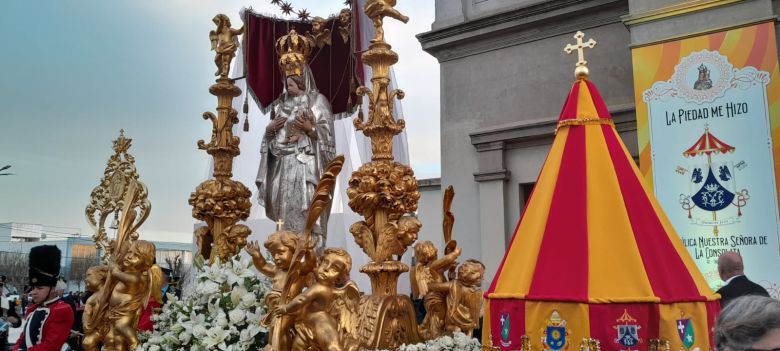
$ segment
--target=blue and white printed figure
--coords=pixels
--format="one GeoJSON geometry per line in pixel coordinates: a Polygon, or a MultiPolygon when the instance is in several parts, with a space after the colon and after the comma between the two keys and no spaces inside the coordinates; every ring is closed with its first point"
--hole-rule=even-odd
{"type": "Polygon", "coordinates": [[[714,235],[718,236],[718,225],[724,225],[737,222],[742,213],[742,207],[746,205],[750,195],[747,190],[736,191],[736,182],[728,164],[722,163],[713,163],[712,156],[734,152],[736,148],[722,141],[710,133],[709,126],[705,124],[704,134],[689,148],[682,153],[686,157],[707,156],[707,165],[693,167],[690,179],[691,187],[693,194],[681,194],[679,202],[683,209],[688,212],[688,218],[697,224],[712,226],[714,235]],[[722,211],[733,205],[737,208],[736,216],[729,216],[718,218],[718,211],[722,211]],[[691,211],[696,208],[711,213],[703,218],[694,218],[691,211]],[[702,174],[706,171],[706,177],[702,174]]]}

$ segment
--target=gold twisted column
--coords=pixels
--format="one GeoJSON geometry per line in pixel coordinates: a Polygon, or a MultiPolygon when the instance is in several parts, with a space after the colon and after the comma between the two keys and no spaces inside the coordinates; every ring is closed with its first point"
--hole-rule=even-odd
{"type": "Polygon", "coordinates": [[[223,261],[235,254],[245,245],[251,230],[244,225],[236,223],[247,218],[251,207],[250,198],[251,192],[245,185],[232,179],[233,158],[240,154],[239,138],[232,133],[232,126],[239,122],[238,113],[232,106],[233,99],[241,94],[241,91],[228,76],[230,64],[238,47],[237,36],[243,32],[243,28],[237,30],[231,28],[228,17],[220,14],[213,19],[218,28],[210,33],[212,47],[216,52],[216,61],[218,68],[216,83],[210,86],[209,92],[217,97],[217,116],[210,112],[204,112],[203,118],[212,122],[212,133],[210,142],[198,141],[198,148],[204,150],[213,157],[213,178],[202,182],[190,196],[189,204],[193,206],[192,216],[207,223],[208,228],[196,231],[199,253],[213,261],[218,257],[223,261]]]}
{"type": "Polygon", "coordinates": [[[412,168],[394,161],[392,139],[405,128],[404,121],[394,119],[393,100],[405,97],[400,89],[389,91],[389,68],[398,61],[398,56],[384,40],[382,25],[384,17],[389,16],[404,21],[405,17],[393,8],[395,1],[369,0],[365,7],[366,14],[371,18],[377,32],[377,37],[373,39],[368,50],[362,54],[362,61],[372,67],[372,88],[362,86],[357,89],[357,94],[368,98],[368,117],[366,121],[361,118],[355,119],[354,126],[371,139],[372,151],[372,161],[363,165],[351,175],[347,192],[351,209],[366,219],[353,224],[350,230],[358,244],[372,260],[360,269],[371,278],[372,295],[365,297],[360,306],[357,337],[366,349],[394,349],[403,344],[411,344],[420,341],[412,303],[408,296],[397,294],[397,283],[399,275],[409,271],[409,266],[397,260],[416,239],[421,223],[410,214],[416,210],[420,195],[417,189],[417,183],[412,168]]]}

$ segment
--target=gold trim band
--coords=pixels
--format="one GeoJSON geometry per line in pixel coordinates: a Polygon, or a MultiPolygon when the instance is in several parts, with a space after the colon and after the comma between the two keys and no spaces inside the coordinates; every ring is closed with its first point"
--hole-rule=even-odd
{"type": "Polygon", "coordinates": [[[582,125],[599,125],[597,124],[608,125],[615,127],[613,119],[601,118],[584,118],[582,119],[569,119],[560,121],[557,123],[555,133],[557,134],[558,130],[563,127],[569,126],[582,125]]]}

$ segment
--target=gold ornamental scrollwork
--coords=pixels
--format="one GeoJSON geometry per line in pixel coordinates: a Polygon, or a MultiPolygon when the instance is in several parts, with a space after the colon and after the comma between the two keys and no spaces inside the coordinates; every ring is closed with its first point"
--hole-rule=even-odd
{"type": "Polygon", "coordinates": [[[365,121],[361,113],[353,125],[371,139],[372,161],[361,166],[349,179],[347,193],[350,208],[365,218],[349,227],[356,242],[372,260],[359,269],[371,279],[372,294],[362,297],[357,322],[356,339],[361,341],[361,347],[368,349],[394,349],[403,344],[413,344],[421,340],[417,327],[414,309],[409,296],[397,294],[397,284],[400,274],[410,271],[408,266],[398,260],[416,240],[422,223],[412,214],[416,210],[420,195],[417,186],[417,181],[411,168],[395,161],[393,155],[393,137],[402,132],[405,126],[404,120],[396,120],[393,108],[394,100],[403,98],[405,93],[401,89],[390,90],[390,67],[398,61],[398,56],[384,40],[383,17],[391,17],[406,23],[409,19],[394,8],[396,0],[369,0],[363,10],[372,21],[377,35],[372,41],[368,50],[362,54],[362,61],[372,68],[371,88],[363,86],[356,89],[357,95],[368,98],[368,116],[365,121]]]}
{"type": "Polygon", "coordinates": [[[110,157],[99,186],[93,190],[86,210],[87,220],[95,231],[93,238],[97,247],[102,253],[102,265],[93,267],[87,271],[86,288],[94,293],[87,300],[82,320],[85,334],[82,345],[86,351],[109,350],[133,350],[140,344],[136,332],[140,314],[151,296],[161,301],[160,290],[162,282],[161,270],[153,264],[156,254],[156,249],[153,243],[138,239],[137,231],[149,215],[151,208],[146,187],[138,178],[133,158],[128,152],[132,142],[120,130],[120,137],[113,142],[115,154],[110,157]],[[104,225],[112,214],[114,218],[111,228],[116,229],[114,237],[110,239],[104,225]]]}
{"type": "Polygon", "coordinates": [[[198,229],[195,234],[198,245],[199,253],[213,262],[217,258],[225,261],[246,245],[246,239],[252,232],[247,226],[236,222],[248,218],[251,206],[250,200],[251,192],[244,184],[232,179],[233,159],[240,154],[239,144],[241,140],[232,133],[233,126],[239,122],[238,113],[232,106],[233,99],[241,94],[241,91],[228,76],[231,64],[239,45],[238,36],[243,33],[244,28],[232,29],[228,16],[219,13],[213,20],[217,28],[211,31],[209,36],[215,55],[215,63],[218,69],[216,83],[210,86],[209,92],[217,98],[217,114],[205,112],[202,118],[212,123],[212,132],[210,141],[199,140],[196,145],[213,157],[213,179],[206,180],[197,186],[195,191],[191,194],[188,202],[193,207],[192,217],[205,222],[206,226],[198,229]]]}
{"type": "Polygon", "coordinates": [[[102,254],[102,263],[107,264],[115,253],[110,241],[107,231],[107,220],[112,219],[108,229],[118,229],[119,219],[122,214],[122,209],[127,205],[129,210],[136,211],[127,229],[132,236],[137,229],[147,218],[151,210],[151,204],[148,199],[148,192],[146,186],[140,181],[135,165],[135,159],[128,151],[132,144],[132,139],[125,137],[124,130],[120,130],[120,135],[113,143],[114,154],[109,158],[103,175],[98,186],[93,189],[90,196],[90,201],[86,208],[85,213],[87,221],[94,231],[93,238],[97,248],[102,254]],[[125,196],[131,186],[138,194],[132,198],[132,203],[126,204],[125,196]]]}

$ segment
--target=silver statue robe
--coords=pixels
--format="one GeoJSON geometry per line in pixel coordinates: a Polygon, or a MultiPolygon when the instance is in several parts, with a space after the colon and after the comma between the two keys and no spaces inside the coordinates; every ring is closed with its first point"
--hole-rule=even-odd
{"type": "MultiPolygon", "coordinates": [[[[273,136],[265,135],[261,147],[261,160],[256,181],[258,189],[258,203],[264,207],[267,217],[275,221],[283,221],[283,229],[303,233],[309,206],[324,167],[335,157],[334,122],[330,104],[325,96],[317,92],[309,74],[306,92],[299,96],[293,96],[284,92],[282,101],[273,107],[277,117],[282,116],[287,118],[286,125],[273,136]],[[291,127],[299,111],[311,114],[315,123],[315,133],[302,133],[291,127]],[[293,133],[300,134],[301,138],[297,142],[285,143],[285,139],[293,133]]],[[[313,232],[318,238],[317,247],[320,251],[326,244],[327,221],[329,214],[329,209],[322,214],[313,232]]]]}

